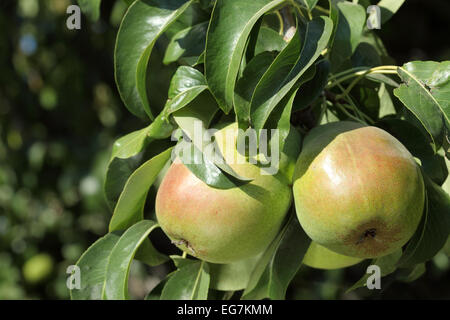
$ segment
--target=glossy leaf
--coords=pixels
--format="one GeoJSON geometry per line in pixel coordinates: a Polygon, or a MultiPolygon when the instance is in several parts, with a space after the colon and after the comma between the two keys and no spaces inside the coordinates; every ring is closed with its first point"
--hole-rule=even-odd
{"type": "Polygon", "coordinates": [[[431,139],[436,146],[440,145],[439,141],[444,127],[443,116],[447,123],[449,123],[450,111],[450,93],[450,62],[446,62],[440,63],[428,61],[429,62],[410,62],[398,68],[398,72],[404,83],[398,88],[394,90],[394,93],[407,108],[412,112],[429,134],[431,139]]]}
{"type": "Polygon", "coordinates": [[[309,11],[311,12],[313,8],[317,5],[318,0],[295,0],[295,1],[300,3],[305,6],[308,10],[309,11]]]}
{"type": "Polygon", "coordinates": [[[299,111],[304,109],[311,105],[322,93],[328,81],[328,77],[330,70],[330,63],[326,60],[320,60],[316,65],[316,72],[313,79],[300,86],[299,93],[296,95],[293,106],[293,111],[299,111]]]}
{"type": "MultiPolygon", "coordinates": [[[[173,125],[169,122],[164,120],[159,120],[164,118],[160,114],[150,126],[141,132],[139,136],[134,141],[130,140],[129,143],[124,143],[121,148],[115,150],[108,166],[104,183],[104,188],[106,199],[112,210],[113,210],[126,183],[130,176],[142,163],[143,157],[152,157],[170,147],[171,143],[163,139],[169,137],[173,129],[173,125]],[[144,140],[139,142],[140,137],[144,140]],[[147,137],[144,136],[146,132],[147,137]],[[118,155],[121,157],[114,157],[118,155]],[[153,139],[158,139],[157,141],[153,139]]],[[[133,133],[118,140],[121,140],[136,133],[133,133]]]]}
{"type": "Polygon", "coordinates": [[[363,6],[345,1],[343,2],[338,2],[335,4],[339,11],[339,18],[337,18],[338,22],[335,33],[330,55],[332,70],[338,70],[343,62],[351,57],[358,45],[361,39],[362,32],[366,22],[366,13],[363,6]]]}
{"type": "Polygon", "coordinates": [[[139,247],[153,230],[158,226],[155,222],[148,220],[143,220],[132,226],[120,237],[110,254],[106,270],[105,284],[101,298],[109,300],[128,299],[128,279],[131,263],[139,247]]]}
{"type": "Polygon", "coordinates": [[[288,136],[291,129],[291,125],[290,121],[294,100],[299,91],[302,84],[310,80],[314,77],[315,73],[315,66],[312,66],[303,74],[289,94],[286,95],[274,109],[264,125],[268,129],[273,129],[275,128],[279,130],[279,147],[282,151],[288,136]]]}
{"type": "Polygon", "coordinates": [[[427,192],[427,199],[426,208],[421,223],[412,239],[410,241],[402,257],[397,264],[402,267],[410,267],[416,264],[423,263],[430,259],[439,252],[445,244],[450,233],[450,196],[424,174],[424,178],[427,192]]]}
{"type": "Polygon", "coordinates": [[[196,64],[200,55],[204,52],[206,43],[206,36],[208,25],[207,21],[184,29],[177,33],[171,40],[168,46],[163,60],[164,64],[172,63],[178,61],[192,65],[196,64]]]}
{"type": "Polygon", "coordinates": [[[253,27],[262,16],[269,11],[284,2],[286,0],[254,0],[250,1],[232,0],[217,0],[214,8],[209,27],[207,38],[205,61],[205,73],[208,84],[221,109],[226,113],[233,109],[233,104],[235,86],[241,62],[249,35],[253,27]]]}
{"type": "Polygon", "coordinates": [[[160,300],[161,295],[162,291],[168,280],[173,274],[174,273],[171,273],[167,275],[166,278],[161,281],[146,295],[145,300],[160,300]]]}
{"type": "Polygon", "coordinates": [[[174,128],[170,123],[163,112],[147,127],[128,134],[115,141],[113,146],[111,159],[116,158],[126,159],[134,156],[143,151],[147,144],[156,139],[164,139],[170,137],[171,134],[174,128]]]}
{"type": "Polygon", "coordinates": [[[394,114],[396,113],[395,107],[391,96],[384,83],[382,83],[379,88],[378,92],[379,102],[380,100],[380,105],[378,117],[381,118],[387,115],[394,114]]]}
{"type": "Polygon", "coordinates": [[[160,36],[186,9],[190,5],[191,1],[181,0],[140,0],[133,3],[129,8],[122,21],[117,37],[115,55],[115,73],[117,85],[121,98],[130,112],[137,116],[155,118],[150,108],[147,94],[146,77],[148,64],[153,47],[160,36]]]}
{"type": "Polygon", "coordinates": [[[266,251],[257,266],[243,295],[242,299],[261,299],[265,298],[278,299],[284,299],[288,286],[300,267],[304,256],[311,242],[310,238],[306,235],[297,219],[292,215],[284,228],[266,251]]]}
{"type": "Polygon", "coordinates": [[[120,196],[109,225],[109,230],[112,231],[128,228],[135,223],[143,219],[143,211],[148,191],[159,173],[170,158],[172,149],[168,149],[162,153],[146,162],[133,173],[128,180],[121,195],[120,196]]]}
{"type": "Polygon", "coordinates": [[[320,245],[312,241],[305,255],[303,260],[303,264],[313,268],[320,269],[329,270],[345,268],[360,263],[364,259],[342,255],[328,249],[320,245]]]}
{"type": "Polygon", "coordinates": [[[165,109],[165,114],[168,115],[176,111],[181,109],[190,103],[208,88],[206,81],[202,73],[191,67],[183,66],[178,68],[171,81],[171,84],[169,90],[169,99],[166,104],[165,109]]]}
{"type": "Polygon", "coordinates": [[[270,52],[275,51],[279,52],[283,50],[287,43],[280,34],[276,31],[274,29],[262,26],[259,31],[257,39],[255,46],[255,56],[263,52],[268,51],[270,52]]]}
{"type": "Polygon", "coordinates": [[[104,191],[106,199],[112,211],[116,205],[122,191],[128,179],[133,172],[138,168],[141,163],[142,159],[142,153],[128,159],[114,158],[109,162],[104,183],[104,191]]]}
{"type": "Polygon", "coordinates": [[[195,262],[184,265],[169,278],[161,293],[161,300],[205,300],[207,299],[210,280],[209,268],[207,263],[203,261],[197,261],[195,262]]]}
{"type": "Polygon", "coordinates": [[[405,1],[406,0],[382,0],[377,3],[377,5],[380,9],[381,21],[382,24],[386,23],[394,14],[398,11],[405,1]]]}
{"type": "MultiPolygon", "coordinates": [[[[450,175],[449,174],[444,182],[441,187],[446,193],[450,195],[450,175]]],[[[447,169],[447,173],[448,172],[450,173],[450,159],[449,161],[447,157],[446,156],[445,161],[447,169]]]]}
{"type": "Polygon", "coordinates": [[[252,97],[255,89],[262,76],[267,70],[277,55],[271,52],[270,52],[264,52],[257,55],[248,63],[243,72],[242,76],[237,83],[235,95],[235,111],[240,128],[244,129],[248,128],[250,120],[250,106],[252,97]]]}
{"type": "Polygon", "coordinates": [[[81,276],[80,279],[81,285],[80,289],[76,289],[70,290],[71,300],[98,300],[102,299],[102,292],[105,282],[106,270],[109,257],[112,250],[120,238],[120,232],[114,232],[106,235],[98,240],[85,251],[76,264],[80,269],[81,276]]]}
{"type": "Polygon", "coordinates": [[[209,263],[210,270],[211,276],[211,282],[210,286],[212,289],[224,291],[234,291],[241,290],[245,289],[250,279],[252,273],[262,254],[235,262],[228,264],[217,264],[209,263]]]}
{"type": "MultiPolygon", "coordinates": [[[[225,161],[218,163],[208,158],[208,155],[202,153],[205,143],[203,135],[200,136],[196,135],[196,129],[204,133],[218,108],[211,110],[201,105],[192,105],[191,107],[180,110],[173,114],[175,121],[192,142],[192,144],[186,144],[180,145],[182,149],[189,150],[195,158],[189,158],[184,164],[200,179],[207,184],[215,188],[226,189],[234,187],[242,183],[251,180],[237,174],[225,161]]],[[[215,150],[220,150],[216,145],[215,150]]]]}
{"type": "Polygon", "coordinates": [[[135,255],[134,259],[144,263],[151,267],[158,266],[164,263],[169,260],[168,256],[164,254],[159,252],[153,245],[149,238],[147,238],[142,242],[135,255]]]}
{"type": "Polygon", "coordinates": [[[111,159],[116,158],[126,159],[134,156],[141,152],[145,147],[149,141],[148,138],[149,127],[148,127],[132,132],[120,138],[114,142],[111,157],[111,159]]]}
{"type": "Polygon", "coordinates": [[[332,30],[332,23],[329,18],[321,16],[312,20],[307,24],[304,37],[303,45],[300,52],[300,32],[298,31],[286,48],[279,54],[261,79],[255,90],[251,104],[251,118],[252,124],[255,129],[262,129],[267,119],[274,108],[294,86],[299,79],[314,62],[319,56],[323,49],[327,46],[332,30]]]}
{"type": "MultiPolygon", "coordinates": [[[[386,276],[394,272],[397,268],[397,263],[400,258],[402,254],[402,250],[398,248],[398,250],[386,256],[374,259],[372,261],[369,265],[375,265],[380,268],[380,272],[382,277],[386,276]]],[[[365,273],[363,277],[358,281],[350,288],[346,291],[347,293],[356,289],[362,287],[366,286],[367,279],[369,278],[371,274],[365,273]]]]}
{"type": "Polygon", "coordinates": [[[374,67],[382,65],[382,61],[380,56],[376,48],[372,44],[365,42],[360,42],[356,48],[354,52],[351,57],[351,65],[354,67],[374,67]]]}

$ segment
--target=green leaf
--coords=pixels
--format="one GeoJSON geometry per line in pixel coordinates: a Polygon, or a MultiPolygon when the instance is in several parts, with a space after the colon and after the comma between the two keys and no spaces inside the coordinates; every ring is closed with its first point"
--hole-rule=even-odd
{"type": "Polygon", "coordinates": [[[398,271],[398,275],[397,273],[396,278],[400,281],[408,283],[412,282],[416,280],[422,276],[426,271],[426,268],[425,263],[421,263],[414,266],[410,268],[400,269],[398,271]]]}
{"type": "Polygon", "coordinates": [[[120,139],[123,143],[116,143],[113,148],[112,157],[108,165],[104,185],[104,189],[107,201],[111,209],[113,210],[124,187],[129,177],[142,163],[144,157],[151,157],[163,151],[171,146],[170,142],[162,139],[170,136],[173,129],[173,125],[165,121],[163,116],[159,115],[149,127],[130,134],[120,139]],[[161,139],[157,141],[151,141],[155,138],[161,139]],[[151,148],[146,148],[150,144],[151,148]]]}
{"type": "Polygon", "coordinates": [[[106,270],[105,285],[103,289],[102,298],[109,300],[119,300],[128,299],[128,279],[131,263],[139,247],[153,230],[158,226],[155,222],[148,220],[143,220],[129,228],[120,238],[110,253],[106,270]]]}
{"type": "MultiPolygon", "coordinates": [[[[202,154],[204,146],[203,136],[195,138],[195,126],[199,125],[199,130],[204,133],[216,112],[218,108],[210,110],[203,105],[192,105],[188,108],[181,109],[172,115],[175,121],[192,142],[192,144],[184,142],[180,144],[181,148],[192,153],[196,158],[187,159],[189,162],[183,162],[189,169],[193,173],[200,179],[207,184],[215,188],[224,189],[235,187],[240,184],[251,180],[237,174],[225,161],[218,163],[208,158],[209,154],[202,154]]],[[[218,153],[219,148],[216,145],[215,149],[218,153]]],[[[180,160],[184,160],[182,156],[180,160]]]]}
{"type": "Polygon", "coordinates": [[[184,66],[180,66],[172,78],[169,90],[169,99],[166,104],[165,109],[165,114],[168,115],[176,111],[181,109],[190,103],[208,88],[206,81],[202,73],[192,67],[184,66]]]}
{"type": "Polygon", "coordinates": [[[115,71],[116,81],[120,95],[124,103],[131,113],[135,115],[143,118],[147,116],[153,119],[154,117],[149,105],[147,94],[147,68],[151,53],[156,41],[165,31],[186,9],[191,3],[191,1],[181,0],[140,0],[133,3],[129,8],[123,19],[117,36],[115,54],[115,71]]]}
{"type": "Polygon", "coordinates": [[[360,42],[356,48],[351,58],[352,66],[356,68],[357,67],[374,67],[382,65],[381,58],[376,48],[372,44],[365,42],[360,42]]]}
{"type": "Polygon", "coordinates": [[[142,153],[133,157],[126,159],[114,158],[109,162],[104,183],[104,190],[105,196],[109,206],[113,210],[116,205],[125,184],[128,179],[133,172],[138,168],[141,163],[142,157],[142,153]]]}
{"type": "Polygon", "coordinates": [[[171,24],[165,32],[165,36],[169,39],[171,39],[178,33],[188,28],[206,21],[210,20],[210,11],[212,10],[205,11],[198,2],[197,0],[192,2],[181,15],[171,24]]]}
{"type": "Polygon", "coordinates": [[[143,219],[143,211],[148,191],[159,173],[170,158],[172,149],[170,148],[157,156],[147,161],[132,174],[128,180],[121,195],[120,196],[109,225],[109,230],[113,231],[126,228],[143,219]]]}
{"type": "Polygon", "coordinates": [[[94,22],[98,20],[100,16],[100,10],[101,0],[77,0],[82,12],[92,21],[94,22]]]}
{"type": "Polygon", "coordinates": [[[148,127],[132,132],[120,138],[114,142],[111,157],[111,159],[116,158],[126,159],[134,156],[141,152],[145,147],[149,141],[148,138],[149,127],[148,127]]]}
{"type": "Polygon", "coordinates": [[[171,40],[166,50],[163,61],[164,65],[178,61],[192,65],[196,64],[200,55],[204,52],[206,43],[206,36],[208,25],[207,21],[187,28],[177,33],[171,40]]]}
{"type": "Polygon", "coordinates": [[[162,291],[168,280],[173,274],[172,272],[171,274],[167,275],[166,278],[159,282],[146,296],[144,300],[160,300],[161,295],[162,291]]]}
{"type": "MultiPolygon", "coordinates": [[[[441,187],[446,193],[450,195],[450,175],[449,174],[444,182],[441,187]]],[[[447,166],[447,172],[449,172],[450,173],[450,159],[449,161],[448,158],[445,158],[446,168],[447,166]]]]}
{"type": "Polygon", "coordinates": [[[450,80],[450,61],[440,63],[428,61],[426,62],[410,62],[398,68],[398,73],[404,83],[398,88],[394,90],[394,93],[407,108],[412,112],[429,134],[431,139],[437,151],[440,145],[440,138],[442,134],[444,126],[443,117],[445,118],[446,123],[449,123],[450,111],[450,80]]]}
{"type": "Polygon", "coordinates": [[[298,30],[291,41],[281,53],[277,56],[272,64],[262,77],[254,92],[251,104],[251,118],[252,124],[255,129],[262,129],[267,119],[274,108],[294,86],[295,84],[303,74],[315,61],[323,50],[327,45],[332,31],[332,22],[329,18],[321,16],[310,21],[306,26],[303,44],[300,52],[300,34],[298,30]]]}
{"type": "Polygon", "coordinates": [[[406,64],[401,68],[406,70],[421,82],[434,99],[437,106],[443,114],[447,124],[450,124],[450,61],[439,62],[429,61],[419,61],[415,62],[410,62],[406,64]]]}
{"type": "Polygon", "coordinates": [[[205,73],[208,84],[221,109],[226,113],[233,109],[234,91],[237,78],[242,59],[248,38],[253,27],[262,16],[269,11],[284,2],[286,0],[254,0],[250,1],[234,0],[217,0],[212,15],[210,22],[207,38],[205,61],[205,73]]]}
{"type": "Polygon", "coordinates": [[[386,22],[398,11],[405,1],[406,0],[380,0],[377,5],[380,9],[381,19],[381,23],[384,24],[386,22]]]}
{"type": "MultiPolygon", "coordinates": [[[[369,265],[375,265],[379,267],[382,277],[386,276],[394,272],[397,268],[397,263],[400,258],[402,254],[402,250],[398,248],[398,250],[386,256],[374,259],[369,265]]],[[[345,292],[347,293],[361,287],[367,286],[366,285],[367,280],[370,276],[370,274],[366,274],[350,288],[345,292]]]]}
{"type": "Polygon", "coordinates": [[[366,22],[366,13],[363,6],[345,1],[343,2],[338,2],[332,5],[337,7],[339,11],[339,18],[335,18],[338,22],[335,32],[334,39],[331,49],[330,56],[332,71],[338,70],[342,63],[351,57],[358,45],[361,39],[362,32],[366,22]]]}
{"type": "Polygon", "coordinates": [[[450,196],[424,174],[424,178],[427,194],[427,199],[426,208],[421,223],[413,237],[408,244],[402,257],[398,263],[399,267],[411,267],[417,264],[425,262],[429,260],[441,250],[444,246],[450,233],[450,196]]]}
{"type": "Polygon", "coordinates": [[[290,124],[292,110],[295,97],[298,94],[299,88],[302,84],[310,80],[314,77],[315,73],[315,66],[313,66],[304,73],[289,94],[285,96],[275,108],[265,123],[265,127],[268,129],[279,129],[279,146],[280,150],[284,150],[284,145],[291,129],[291,122],[290,124]]]}
{"type": "Polygon", "coordinates": [[[311,12],[313,8],[317,5],[318,0],[295,0],[295,1],[300,3],[304,5],[308,10],[310,12],[311,12]]]}
{"type": "Polygon", "coordinates": [[[345,268],[360,263],[364,259],[342,255],[328,249],[322,246],[315,242],[311,242],[302,262],[309,267],[319,269],[329,270],[345,268]]]}
{"type": "Polygon", "coordinates": [[[203,261],[196,261],[196,262],[183,265],[169,278],[162,291],[161,300],[205,300],[207,299],[210,280],[209,268],[207,263],[203,261]]]}
{"type": "Polygon", "coordinates": [[[150,240],[151,239],[145,239],[142,243],[135,255],[135,259],[140,261],[152,267],[153,266],[157,266],[162,264],[169,260],[168,256],[157,251],[150,240]]]}
{"type": "Polygon", "coordinates": [[[322,93],[328,81],[328,76],[330,72],[330,63],[326,60],[322,60],[316,63],[316,72],[313,79],[307,82],[301,86],[298,94],[296,95],[293,106],[293,111],[299,111],[305,109],[313,103],[322,93]]]}
{"type": "Polygon", "coordinates": [[[269,52],[275,51],[280,52],[286,47],[287,43],[279,33],[273,29],[268,27],[264,26],[260,28],[259,32],[255,46],[255,55],[268,51],[269,52]]]}
{"type": "Polygon", "coordinates": [[[370,45],[371,47],[375,49],[381,59],[382,64],[389,65],[395,64],[395,61],[389,56],[388,52],[379,36],[372,30],[365,29],[363,32],[361,39],[361,43],[366,43],[370,45]]]}
{"type": "Polygon", "coordinates": [[[286,225],[277,237],[268,248],[261,259],[251,277],[248,285],[241,299],[261,299],[265,298],[278,299],[284,299],[288,286],[300,267],[304,256],[309,246],[311,241],[301,227],[298,221],[293,214],[286,225]]]}
{"type": "Polygon", "coordinates": [[[241,290],[245,289],[250,279],[250,277],[255,267],[262,255],[263,254],[259,254],[259,255],[235,262],[228,264],[217,264],[209,263],[211,278],[211,282],[210,286],[212,289],[224,291],[234,291],[241,290]]]}
{"type": "Polygon", "coordinates": [[[262,76],[267,70],[277,55],[271,52],[264,52],[257,55],[248,63],[243,72],[242,76],[237,83],[235,95],[235,112],[237,116],[239,127],[243,129],[248,128],[250,119],[250,106],[252,97],[255,89],[262,76]]]}
{"type": "Polygon", "coordinates": [[[378,92],[379,102],[380,100],[380,105],[378,117],[381,118],[387,115],[394,114],[396,113],[395,107],[392,101],[392,98],[384,83],[382,83],[379,88],[378,92]]]}
{"type": "Polygon", "coordinates": [[[106,269],[110,253],[120,238],[120,232],[114,232],[106,235],[98,240],[85,251],[76,264],[80,269],[81,276],[80,279],[81,285],[80,289],[76,289],[70,290],[70,295],[72,300],[98,300],[102,299],[102,291],[105,283],[106,269]]]}

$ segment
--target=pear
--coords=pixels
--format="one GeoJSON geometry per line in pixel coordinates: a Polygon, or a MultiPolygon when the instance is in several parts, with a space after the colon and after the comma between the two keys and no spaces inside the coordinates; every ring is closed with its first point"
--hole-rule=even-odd
{"type": "Polygon", "coordinates": [[[383,256],[391,253],[401,247],[412,237],[418,226],[424,209],[425,193],[423,178],[420,169],[409,151],[394,137],[382,129],[346,121],[327,124],[315,128],[306,136],[302,151],[297,161],[294,176],[293,190],[296,212],[301,225],[310,238],[323,247],[343,255],[360,258],[370,258],[383,256]]]}
{"type": "Polygon", "coordinates": [[[178,159],[173,162],[163,179],[157,193],[155,208],[157,219],[162,229],[176,246],[187,253],[205,261],[226,264],[254,256],[263,251],[276,236],[292,203],[292,193],[290,185],[298,153],[292,153],[292,146],[300,147],[299,135],[294,133],[289,135],[285,145],[291,145],[290,152],[280,152],[279,170],[274,174],[263,174],[264,168],[257,164],[250,163],[247,158],[236,151],[237,133],[237,124],[233,123],[222,127],[215,133],[215,140],[228,165],[238,174],[252,180],[245,184],[227,189],[219,189],[211,187],[198,178],[178,159]]]}

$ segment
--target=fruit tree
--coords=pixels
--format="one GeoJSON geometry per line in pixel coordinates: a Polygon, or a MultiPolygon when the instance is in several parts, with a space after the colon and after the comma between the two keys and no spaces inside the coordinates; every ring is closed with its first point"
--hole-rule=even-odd
{"type": "MultiPolygon", "coordinates": [[[[104,191],[112,212],[108,233],[90,246],[76,263],[81,271],[81,288],[70,291],[73,299],[128,299],[128,273],[133,259],[153,267],[166,263],[172,269],[148,295],[146,299],[205,299],[209,298],[258,299],[284,299],[289,285],[302,265],[318,269],[340,269],[360,264],[378,266],[383,277],[388,275],[397,281],[413,281],[426,272],[425,263],[444,250],[450,231],[450,182],[448,178],[450,113],[450,62],[414,61],[398,66],[389,56],[377,32],[403,4],[403,0],[359,1],[307,0],[132,0],[117,32],[115,52],[115,80],[124,106],[146,124],[115,141],[107,170],[104,191]],[[163,109],[152,103],[155,83],[168,85],[167,100],[163,109]],[[166,245],[153,243],[155,229],[166,245]],[[167,80],[161,69],[173,70],[167,80]],[[155,55],[155,47],[164,53],[155,55]]],[[[94,13],[101,1],[80,1],[85,12],[94,13]]],[[[365,287],[369,274],[361,273],[361,278],[350,290],[365,287]]]]}

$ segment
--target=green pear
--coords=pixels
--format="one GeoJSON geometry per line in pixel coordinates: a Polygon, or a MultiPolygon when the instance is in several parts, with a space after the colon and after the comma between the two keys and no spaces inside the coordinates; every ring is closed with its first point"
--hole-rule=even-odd
{"type": "MultiPolygon", "coordinates": [[[[244,185],[227,189],[219,189],[209,186],[197,177],[177,158],[170,167],[163,179],[157,193],[155,209],[158,221],[161,227],[175,245],[187,253],[209,262],[218,263],[230,263],[254,256],[263,251],[275,237],[280,228],[292,202],[292,194],[289,183],[292,179],[292,171],[289,167],[294,167],[297,155],[280,155],[280,170],[274,175],[263,174],[260,165],[250,163],[245,156],[238,153],[236,149],[237,135],[237,123],[224,126],[214,134],[215,140],[228,165],[238,174],[252,180],[244,185]]],[[[287,139],[297,139],[297,137],[287,139]]]]}
{"type": "Polygon", "coordinates": [[[328,249],[320,245],[313,241],[307,251],[303,259],[302,263],[310,267],[318,269],[324,269],[328,270],[344,268],[360,263],[363,259],[359,258],[351,257],[339,254],[328,249]]]}
{"type": "Polygon", "coordinates": [[[367,126],[352,122],[336,122],[314,128],[305,139],[302,151],[297,161],[294,177],[293,192],[297,216],[304,230],[313,241],[337,253],[353,257],[364,258],[380,257],[391,253],[404,245],[412,237],[418,226],[423,212],[425,196],[424,184],[420,169],[409,151],[395,138],[385,131],[375,127],[367,126]]]}

